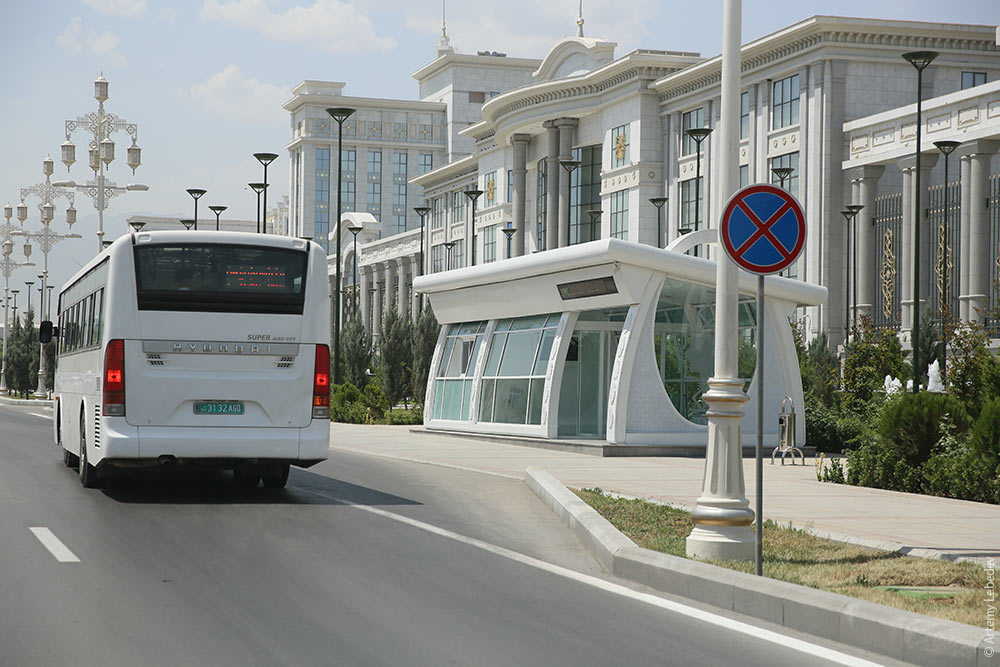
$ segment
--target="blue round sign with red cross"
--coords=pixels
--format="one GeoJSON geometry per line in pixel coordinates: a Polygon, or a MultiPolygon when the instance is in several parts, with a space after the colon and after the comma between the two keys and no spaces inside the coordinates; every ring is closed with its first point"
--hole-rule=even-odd
{"type": "Polygon", "coordinates": [[[777,273],[791,265],[798,257],[804,245],[806,230],[805,218],[801,206],[793,196],[781,188],[766,184],[754,184],[741,189],[731,197],[723,212],[720,228],[720,241],[728,255],[738,266],[751,273],[762,275],[777,273]]]}

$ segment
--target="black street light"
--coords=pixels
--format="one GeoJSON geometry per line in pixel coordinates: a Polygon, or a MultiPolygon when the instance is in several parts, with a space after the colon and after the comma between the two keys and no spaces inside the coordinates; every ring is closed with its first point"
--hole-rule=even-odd
{"type": "Polygon", "coordinates": [[[138,233],[146,224],[145,222],[141,222],[135,221],[137,222],[132,222],[128,223],[134,232],[138,233]]]}
{"type": "Polygon", "coordinates": [[[771,170],[772,174],[777,177],[781,188],[785,190],[785,181],[790,178],[791,174],[795,171],[790,167],[772,167],[771,170]]]}
{"type": "Polygon", "coordinates": [[[506,258],[510,259],[512,252],[512,238],[516,231],[512,226],[512,222],[508,222],[506,227],[501,230],[504,234],[506,238],[506,247],[507,249],[506,258]]]}
{"type": "Polygon", "coordinates": [[[357,235],[363,230],[363,224],[353,220],[348,225],[348,231],[352,233],[353,237],[354,258],[353,263],[353,283],[355,294],[353,301],[353,315],[356,320],[357,314],[358,301],[357,296],[360,292],[357,275],[358,267],[357,235]]]}
{"type": "Polygon", "coordinates": [[[941,327],[942,349],[940,368],[943,376],[945,370],[947,354],[947,332],[946,319],[950,311],[951,302],[948,278],[948,261],[950,257],[949,236],[949,155],[960,145],[960,141],[935,141],[934,144],[945,157],[944,180],[944,217],[942,228],[940,248],[941,262],[941,286],[939,302],[939,309],[941,313],[941,327]]]}
{"type": "Polygon", "coordinates": [[[712,131],[712,128],[692,128],[684,131],[696,144],[696,169],[695,186],[696,190],[695,195],[695,208],[693,224],[693,230],[699,229],[700,211],[700,167],[701,145],[703,141],[707,138],[712,131]]]}
{"type": "Polygon", "coordinates": [[[195,226],[196,222],[195,220],[185,219],[181,219],[180,222],[187,230],[191,230],[192,227],[195,226]]]}
{"type": "Polygon", "coordinates": [[[27,287],[26,294],[27,302],[27,309],[29,313],[31,310],[31,288],[34,284],[34,281],[26,281],[24,283],[27,287]]]}
{"type": "Polygon", "coordinates": [[[919,330],[920,308],[919,290],[920,272],[920,226],[919,228],[921,190],[920,183],[921,139],[922,73],[940,53],[933,51],[916,51],[902,54],[903,58],[917,69],[917,110],[916,117],[915,180],[914,194],[915,200],[912,238],[914,255],[913,281],[912,322],[911,341],[912,345],[913,384],[912,391],[918,393],[921,374],[919,354],[919,330]]]}
{"type": "Polygon", "coordinates": [[[856,220],[858,213],[865,207],[862,205],[852,204],[846,206],[845,209],[849,216],[850,234],[852,240],[853,254],[853,258],[851,263],[852,273],[851,283],[852,289],[852,327],[856,335],[857,327],[857,287],[858,253],[857,224],[856,220]]]}
{"type": "Polygon", "coordinates": [[[10,290],[13,297],[13,307],[12,305],[13,313],[13,317],[16,322],[17,315],[17,295],[19,294],[19,290],[14,290],[10,290]]]}
{"type": "MultiPolygon", "coordinates": [[[[559,159],[560,166],[566,171],[568,187],[572,189],[572,173],[583,163],[579,160],[573,159],[559,159]]],[[[563,224],[566,226],[566,239],[567,245],[572,245],[571,234],[571,208],[570,201],[572,198],[569,193],[567,204],[566,218],[563,224]]]]}
{"type": "Polygon", "coordinates": [[[267,169],[269,164],[279,157],[277,154],[263,152],[265,153],[254,153],[253,156],[263,165],[264,171],[264,180],[265,188],[263,192],[263,197],[264,227],[263,231],[266,233],[266,222],[267,200],[267,184],[268,180],[267,175],[267,169]]]}
{"type": "Polygon", "coordinates": [[[46,285],[46,289],[48,292],[46,303],[46,320],[50,319],[51,307],[51,300],[52,298],[51,293],[55,286],[53,285],[46,285]]]}
{"type": "Polygon", "coordinates": [[[341,244],[342,184],[342,127],[345,120],[355,112],[354,108],[338,107],[325,110],[338,125],[337,194],[337,200],[336,221],[334,227],[334,231],[336,242],[336,266],[335,277],[336,283],[334,311],[334,378],[335,384],[341,384],[339,335],[340,331],[340,291],[342,287],[341,278],[341,244]]]}
{"type": "Polygon", "coordinates": [[[257,233],[260,233],[261,214],[260,208],[261,202],[261,193],[265,191],[267,187],[266,183],[248,183],[249,187],[257,193],[257,206],[256,215],[257,213],[256,221],[257,225],[256,229],[257,233]]]}
{"type": "Polygon", "coordinates": [[[198,201],[200,197],[206,194],[206,190],[198,188],[190,188],[186,190],[189,195],[191,195],[194,200],[194,229],[197,230],[198,208],[198,201]]]}
{"type": "Polygon", "coordinates": [[[599,234],[600,223],[600,219],[603,213],[602,209],[592,209],[587,211],[587,213],[590,219],[589,223],[590,229],[590,240],[594,240],[600,236],[595,236],[595,226],[599,234]]]}
{"type": "Polygon", "coordinates": [[[448,241],[443,243],[446,249],[446,270],[451,270],[451,254],[452,248],[456,245],[456,241],[448,241]]]}
{"type": "MultiPolygon", "coordinates": [[[[424,275],[425,271],[424,258],[424,235],[425,217],[431,209],[427,206],[419,206],[412,209],[417,213],[420,218],[420,246],[418,255],[419,257],[418,263],[420,268],[420,274],[424,275]]],[[[419,297],[419,309],[422,314],[423,308],[423,294],[421,293],[419,297]]]]}
{"type": "MultiPolygon", "coordinates": [[[[217,205],[210,205],[209,208],[211,210],[215,213],[217,220],[216,231],[220,231],[220,216],[223,211],[227,210],[227,206],[217,205]]],[[[265,191],[265,198],[266,196],[266,189],[265,191]]]]}
{"type": "MultiPolygon", "coordinates": [[[[472,206],[471,213],[471,233],[467,245],[470,249],[468,256],[470,257],[469,267],[475,265],[475,216],[477,201],[479,197],[484,193],[476,187],[463,192],[471,202],[472,206]]],[[[450,261],[449,268],[450,270],[450,261]]]]}
{"type": "Polygon", "coordinates": [[[649,199],[649,202],[657,208],[657,239],[656,248],[662,248],[662,241],[663,237],[662,230],[662,209],[664,205],[668,200],[667,197],[655,197],[649,199]]]}

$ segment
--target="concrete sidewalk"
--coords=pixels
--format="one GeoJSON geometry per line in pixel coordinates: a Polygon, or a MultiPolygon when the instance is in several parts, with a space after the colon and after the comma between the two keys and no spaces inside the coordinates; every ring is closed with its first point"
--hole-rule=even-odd
{"type": "MultiPolygon", "coordinates": [[[[783,524],[790,524],[821,536],[912,555],[950,559],[1000,557],[1000,506],[821,482],[816,481],[813,459],[807,457],[805,466],[769,464],[766,453],[764,468],[764,517],[783,524]]],[[[331,448],[431,464],[449,466],[522,479],[527,466],[541,467],[570,488],[600,488],[608,492],[650,499],[690,509],[700,494],[704,468],[704,459],[678,458],[607,458],[436,434],[432,432],[415,433],[405,426],[366,426],[331,423],[331,448]]],[[[754,460],[744,459],[747,499],[754,499],[754,460]]]]}

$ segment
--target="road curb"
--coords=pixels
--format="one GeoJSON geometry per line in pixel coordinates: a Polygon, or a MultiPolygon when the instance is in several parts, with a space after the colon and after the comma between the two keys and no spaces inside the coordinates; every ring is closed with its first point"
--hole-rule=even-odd
{"type": "Polygon", "coordinates": [[[833,593],[735,571],[705,563],[639,548],[598,513],[543,469],[529,466],[525,472],[525,483],[544,502],[611,573],[665,592],[719,607],[900,660],[929,667],[993,667],[982,649],[986,648],[986,632],[979,628],[896,609],[833,593]]]}
{"type": "Polygon", "coordinates": [[[13,399],[5,397],[0,397],[0,405],[29,406],[47,407],[51,408],[54,401],[47,399],[13,399]]]}

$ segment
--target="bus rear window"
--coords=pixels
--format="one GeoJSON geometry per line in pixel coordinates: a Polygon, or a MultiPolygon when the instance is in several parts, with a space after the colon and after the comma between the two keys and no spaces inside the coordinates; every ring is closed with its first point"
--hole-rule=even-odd
{"type": "Polygon", "coordinates": [[[139,310],[302,314],[308,254],[302,251],[254,246],[193,243],[139,246],[135,247],[136,284],[139,310]]]}

